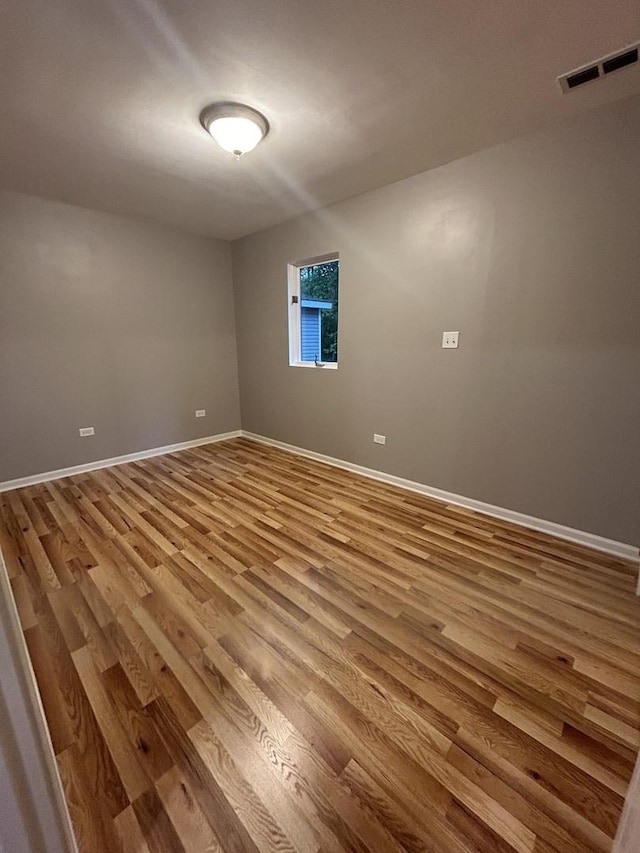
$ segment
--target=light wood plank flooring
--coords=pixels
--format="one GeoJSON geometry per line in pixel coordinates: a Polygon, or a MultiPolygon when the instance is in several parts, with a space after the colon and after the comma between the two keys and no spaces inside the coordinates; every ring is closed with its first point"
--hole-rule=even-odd
{"type": "Polygon", "coordinates": [[[83,853],[318,851],[550,852],[609,851],[640,742],[640,607],[634,593],[636,569],[629,563],[242,439],[225,442],[0,494],[0,540],[40,691],[79,846],[83,853]]]}

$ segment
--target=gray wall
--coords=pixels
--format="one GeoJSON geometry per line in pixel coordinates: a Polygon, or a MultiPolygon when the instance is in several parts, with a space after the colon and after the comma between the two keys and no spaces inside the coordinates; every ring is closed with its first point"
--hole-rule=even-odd
{"type": "Polygon", "coordinates": [[[633,544],[640,543],[640,103],[637,97],[605,108],[235,242],[232,246],[243,426],[247,430],[487,502],[633,544]],[[289,262],[339,250],[341,263],[338,371],[288,367],[286,266],[289,262]],[[442,331],[460,330],[459,350],[440,349],[442,331]],[[373,432],[387,434],[386,447],[372,444],[373,432]]]}
{"type": "Polygon", "coordinates": [[[240,427],[230,254],[228,243],[183,234],[155,225],[17,194],[1,193],[0,198],[0,481],[236,429],[240,427]],[[78,427],[95,426],[96,437],[79,439],[78,427]],[[207,418],[194,419],[194,409],[207,409],[207,418]]]}

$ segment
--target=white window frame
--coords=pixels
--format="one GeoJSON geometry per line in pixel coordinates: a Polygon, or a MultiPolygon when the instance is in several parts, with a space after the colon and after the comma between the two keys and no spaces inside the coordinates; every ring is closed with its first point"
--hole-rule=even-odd
{"type": "Polygon", "coordinates": [[[288,264],[288,327],[289,349],[289,366],[328,370],[336,370],[339,362],[319,362],[301,361],[301,309],[300,272],[301,268],[332,262],[340,262],[339,253],[334,252],[328,254],[293,262],[288,264]]]}

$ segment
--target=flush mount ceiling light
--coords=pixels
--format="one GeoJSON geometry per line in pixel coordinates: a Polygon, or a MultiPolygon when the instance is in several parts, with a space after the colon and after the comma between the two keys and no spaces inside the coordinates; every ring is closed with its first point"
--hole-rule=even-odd
{"type": "Polygon", "coordinates": [[[200,122],[205,129],[223,149],[234,154],[237,160],[244,154],[254,149],[269,131],[269,125],[267,120],[262,114],[250,107],[237,103],[216,103],[205,108],[200,115],[200,122]]]}

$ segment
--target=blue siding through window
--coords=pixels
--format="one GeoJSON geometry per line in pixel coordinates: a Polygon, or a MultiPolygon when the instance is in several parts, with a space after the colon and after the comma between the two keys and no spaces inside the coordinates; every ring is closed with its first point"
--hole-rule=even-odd
{"type": "Polygon", "coordinates": [[[304,304],[301,308],[301,361],[315,361],[321,359],[321,342],[320,309],[313,307],[305,307],[304,304]]]}

